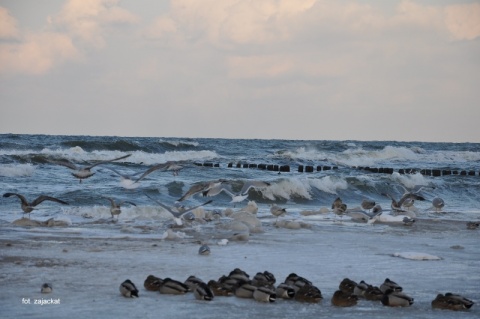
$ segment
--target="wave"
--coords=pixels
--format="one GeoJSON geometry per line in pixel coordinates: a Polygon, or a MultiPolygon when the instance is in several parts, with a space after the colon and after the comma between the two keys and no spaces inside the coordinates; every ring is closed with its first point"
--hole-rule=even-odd
{"type": "Polygon", "coordinates": [[[205,160],[209,160],[220,157],[217,153],[213,151],[204,150],[198,151],[174,151],[162,153],[149,153],[142,151],[125,152],[121,151],[102,150],[86,151],[80,145],[66,149],[50,149],[46,148],[38,152],[31,150],[0,150],[0,155],[5,155],[14,157],[18,161],[28,161],[36,163],[45,163],[47,158],[56,160],[63,159],[78,163],[96,161],[103,161],[123,156],[127,154],[131,154],[131,156],[121,162],[125,162],[137,164],[152,165],[169,161],[183,161],[196,160],[200,161],[205,160]]]}
{"type": "Polygon", "coordinates": [[[183,147],[188,148],[194,148],[199,146],[199,143],[195,141],[186,140],[172,139],[159,139],[159,143],[164,146],[168,147],[181,148],[183,147]]]}
{"type": "Polygon", "coordinates": [[[133,141],[122,139],[117,139],[113,140],[109,139],[100,140],[97,138],[94,140],[74,140],[64,141],[59,144],[70,148],[80,147],[80,148],[91,151],[96,150],[108,150],[112,151],[117,150],[127,152],[129,152],[143,149],[142,147],[133,141]]]}
{"type": "Polygon", "coordinates": [[[478,167],[480,166],[480,152],[468,151],[428,151],[418,146],[407,147],[403,146],[395,146],[387,145],[380,149],[366,149],[362,147],[358,147],[352,143],[348,145],[353,147],[340,152],[320,150],[314,147],[302,147],[292,150],[281,150],[274,153],[270,158],[279,159],[283,159],[301,162],[323,162],[332,163],[339,166],[355,167],[378,166],[391,167],[410,165],[417,168],[436,168],[440,167],[465,168],[472,165],[478,167]]]}
{"type": "Polygon", "coordinates": [[[0,176],[7,177],[20,177],[31,176],[33,175],[35,171],[35,167],[31,164],[0,164],[0,176]]]}

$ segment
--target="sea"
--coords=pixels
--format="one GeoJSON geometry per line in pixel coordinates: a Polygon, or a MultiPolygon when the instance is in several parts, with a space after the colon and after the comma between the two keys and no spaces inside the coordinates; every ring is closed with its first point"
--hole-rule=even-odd
{"type": "MultiPolygon", "coordinates": [[[[279,140],[249,139],[92,136],[1,134],[0,139],[0,188],[3,193],[19,193],[31,202],[41,194],[65,201],[68,205],[47,201],[41,202],[29,216],[23,213],[17,196],[0,197],[0,239],[14,243],[20,241],[42,242],[47,255],[51,245],[61,245],[67,239],[82,242],[114,241],[119,254],[87,251],[76,257],[93,263],[78,278],[87,292],[88,274],[96,267],[103,269],[105,259],[115,264],[114,259],[124,253],[124,259],[136,264],[138,284],[155,269],[145,269],[148,265],[165,263],[164,275],[190,275],[204,266],[210,276],[219,277],[236,267],[249,267],[248,273],[275,268],[283,276],[291,272],[304,273],[318,280],[326,296],[323,306],[302,306],[298,309],[281,301],[275,305],[258,305],[253,301],[219,301],[213,313],[197,314],[197,317],[224,318],[224,311],[232,311],[228,317],[262,317],[267,312],[276,317],[316,317],[321,313],[340,318],[349,316],[381,318],[391,314],[381,306],[364,304],[355,310],[338,310],[328,302],[337,282],[348,276],[355,280],[369,279],[378,285],[387,276],[410,285],[410,291],[417,289],[420,300],[407,310],[392,310],[395,317],[448,318],[453,314],[448,311],[436,312],[430,308],[430,302],[436,294],[451,289],[475,300],[480,299],[480,267],[479,230],[467,230],[466,222],[480,222],[480,144],[382,141],[279,140]],[[237,210],[252,202],[256,205],[263,229],[246,240],[235,243],[225,234],[216,234],[209,221],[198,223],[190,229],[183,229],[162,204],[174,210],[202,205],[210,200],[202,209],[228,219],[224,212],[237,210]],[[380,223],[368,224],[353,220],[348,216],[338,216],[331,211],[332,202],[339,196],[349,209],[359,209],[363,199],[373,200],[383,208],[383,215],[393,214],[389,195],[396,199],[413,190],[423,198],[414,202],[415,224],[407,227],[401,223],[380,223]],[[244,202],[232,203],[232,197],[225,192],[208,198],[197,192],[182,202],[178,201],[192,186],[221,179],[227,181],[237,193],[247,181],[264,181],[269,187],[250,189],[244,202]],[[63,227],[25,227],[12,224],[23,217],[42,222],[52,219],[63,222],[63,227]],[[176,161],[181,167],[177,175],[169,170],[155,170],[133,185],[127,177],[136,179],[153,166],[176,161]],[[67,161],[79,167],[92,166],[93,176],[80,181],[72,175],[73,170],[57,163],[67,161]],[[441,261],[422,261],[392,257],[394,253],[412,253],[440,256],[441,261]],[[198,241],[208,243],[213,247],[211,256],[197,260],[198,241]],[[157,260],[148,252],[150,246],[168,242],[157,260]],[[122,213],[112,218],[109,198],[122,203],[122,213]],[[286,208],[286,215],[278,218],[269,213],[272,203],[286,208]],[[299,222],[300,230],[278,227],[278,219],[299,222]],[[370,263],[369,254],[384,261],[382,270],[373,275],[371,270],[379,265],[370,263]],[[442,198],[446,204],[440,211],[432,207],[433,198],[442,198]],[[178,232],[177,240],[169,240],[168,229],[178,232]],[[215,249],[224,251],[215,263],[215,249]],[[103,162],[126,155],[130,156],[113,162],[103,162]],[[374,236],[379,236],[367,245],[362,242],[374,236]],[[136,246],[146,242],[149,248],[136,246]],[[296,254],[303,256],[288,262],[296,254]],[[209,236],[194,236],[203,232],[209,236]],[[130,254],[121,248],[132,249],[130,254]]],[[[145,317],[155,317],[145,306],[124,305],[117,286],[124,279],[124,268],[112,270],[116,282],[104,290],[113,292],[95,314],[90,299],[64,281],[74,275],[60,274],[62,267],[49,268],[25,261],[34,253],[31,246],[20,249],[11,256],[22,256],[22,263],[30,273],[30,278],[16,282],[18,264],[7,263],[7,248],[2,248],[3,287],[14,280],[8,296],[2,292],[8,317],[47,317],[39,308],[22,306],[19,300],[38,292],[37,284],[55,277],[64,294],[57,291],[55,296],[64,300],[57,317],[72,316],[67,303],[94,316],[117,317],[121,311],[138,311],[145,317]],[[70,299],[65,296],[69,291],[80,295],[70,299]]],[[[167,315],[177,314],[188,318],[200,304],[192,299],[169,297],[167,315]],[[177,307],[191,301],[195,306],[177,307]]],[[[474,304],[473,311],[461,313],[470,319],[480,314],[474,304]]],[[[105,287],[108,276],[97,274],[105,287]]],[[[42,255],[34,258],[55,258],[42,255]]]]}

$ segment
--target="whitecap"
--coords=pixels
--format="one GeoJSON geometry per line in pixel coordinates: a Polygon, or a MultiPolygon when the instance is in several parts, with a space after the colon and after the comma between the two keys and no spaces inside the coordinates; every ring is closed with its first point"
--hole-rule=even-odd
{"type": "Polygon", "coordinates": [[[34,166],[30,164],[3,164],[1,165],[0,166],[0,176],[7,177],[15,177],[32,176],[35,170],[34,166]]]}

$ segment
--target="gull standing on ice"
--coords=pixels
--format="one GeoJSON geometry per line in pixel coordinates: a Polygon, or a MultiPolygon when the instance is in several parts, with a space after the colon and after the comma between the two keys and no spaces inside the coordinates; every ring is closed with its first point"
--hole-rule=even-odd
{"type": "Polygon", "coordinates": [[[366,199],[364,199],[361,203],[361,207],[366,210],[370,211],[376,204],[376,202],[372,200],[366,199]]]}
{"type": "Polygon", "coordinates": [[[282,216],[286,215],[287,213],[286,209],[280,207],[275,204],[272,204],[270,210],[270,211],[272,215],[277,217],[275,223],[277,223],[279,217],[282,216]]]}
{"type": "Polygon", "coordinates": [[[44,195],[42,195],[38,197],[33,201],[32,202],[28,202],[24,196],[20,194],[14,193],[6,193],[2,195],[5,197],[16,196],[20,199],[21,203],[21,207],[24,213],[28,213],[30,218],[30,214],[35,208],[35,207],[44,201],[51,201],[60,203],[65,205],[69,205],[68,203],[59,199],[52,197],[44,195]]]}
{"type": "Polygon", "coordinates": [[[95,173],[91,171],[92,168],[98,165],[107,163],[123,159],[128,157],[132,155],[130,154],[117,158],[109,160],[101,161],[91,165],[84,167],[80,167],[70,162],[66,161],[49,161],[52,163],[64,166],[73,170],[75,171],[71,174],[75,177],[79,179],[80,183],[81,183],[83,179],[86,179],[94,175],[95,173]]]}
{"type": "Polygon", "coordinates": [[[436,212],[440,212],[445,205],[445,203],[443,199],[439,197],[435,197],[432,201],[432,208],[434,208],[436,212]]]}

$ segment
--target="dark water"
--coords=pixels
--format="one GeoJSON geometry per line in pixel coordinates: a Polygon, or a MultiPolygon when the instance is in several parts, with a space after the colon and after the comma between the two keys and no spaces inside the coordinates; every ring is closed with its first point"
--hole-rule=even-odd
{"type": "MultiPolygon", "coordinates": [[[[444,218],[467,219],[477,216],[480,211],[480,202],[478,198],[480,191],[480,144],[466,143],[437,143],[378,141],[363,142],[353,141],[203,139],[183,138],[25,135],[6,134],[0,136],[0,186],[4,192],[20,192],[30,200],[43,193],[66,200],[70,203],[68,209],[63,206],[48,203],[48,213],[58,212],[61,208],[65,212],[107,206],[104,196],[135,202],[140,207],[157,206],[144,192],[169,205],[182,196],[194,183],[222,178],[232,180],[233,190],[239,190],[244,180],[262,180],[271,183],[270,187],[262,191],[250,190],[249,200],[254,200],[260,205],[276,202],[289,206],[294,210],[313,209],[330,206],[332,201],[339,195],[349,207],[358,206],[363,198],[373,199],[388,209],[391,201],[381,193],[389,193],[399,198],[405,190],[418,185],[426,186],[421,192],[426,200],[415,205],[423,211],[431,207],[431,200],[435,197],[442,197],[446,202],[444,218]],[[124,174],[141,173],[151,166],[169,161],[185,161],[178,177],[168,172],[156,171],[140,182],[134,190],[122,187],[119,176],[107,168],[112,168],[124,174]],[[72,171],[66,167],[54,164],[50,161],[67,160],[81,166],[122,156],[132,154],[127,159],[94,167],[95,174],[81,183],[71,175],[72,171]]],[[[19,211],[18,199],[2,198],[1,202],[0,219],[12,211],[19,211]]],[[[223,194],[213,197],[212,207],[223,208],[232,206],[229,195],[223,194]]],[[[197,195],[189,198],[186,204],[193,205],[204,202],[205,198],[197,195]]]]}

